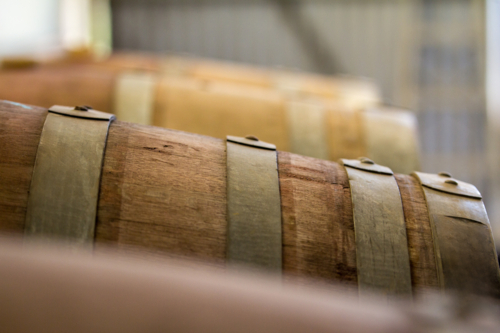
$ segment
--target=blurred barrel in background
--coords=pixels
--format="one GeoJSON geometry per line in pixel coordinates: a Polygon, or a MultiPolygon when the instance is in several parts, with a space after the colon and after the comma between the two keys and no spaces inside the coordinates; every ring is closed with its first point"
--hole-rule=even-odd
{"type": "MultiPolygon", "coordinates": [[[[397,172],[409,173],[419,169],[417,124],[415,117],[410,112],[388,107],[373,107],[365,111],[348,108],[340,102],[293,96],[286,96],[279,92],[266,89],[245,87],[218,82],[186,78],[163,78],[158,85],[153,124],[163,127],[193,132],[224,139],[227,134],[241,136],[252,134],[264,141],[276,143],[278,149],[318,158],[336,160],[340,158],[357,158],[361,156],[367,156],[379,163],[390,167],[397,172]]],[[[119,120],[122,110],[115,110],[119,120]]]]}
{"type": "MultiPolygon", "coordinates": [[[[101,244],[113,244],[122,250],[140,248],[150,253],[178,255],[224,263],[227,258],[227,200],[226,143],[219,139],[130,123],[116,121],[111,124],[104,159],[98,199],[95,235],[95,250],[99,251],[101,244]]],[[[282,265],[284,274],[302,277],[310,277],[355,285],[359,282],[360,258],[355,235],[356,209],[367,209],[365,201],[354,201],[352,182],[363,185],[369,201],[380,203],[388,200],[389,193],[381,192],[371,196],[376,184],[346,173],[346,167],[336,163],[278,151],[277,155],[281,208],[282,242],[282,265]]],[[[452,281],[442,279],[442,271],[449,272],[449,267],[443,267],[439,264],[448,254],[460,262],[476,262],[480,264],[493,255],[492,248],[485,260],[483,252],[469,251],[468,247],[479,242],[491,244],[491,232],[480,196],[474,188],[472,196],[450,194],[457,210],[439,220],[444,211],[428,211],[434,207],[446,207],[438,191],[421,187],[422,175],[384,175],[396,185],[397,201],[402,202],[403,233],[408,237],[403,245],[409,256],[409,271],[413,291],[429,288],[453,288],[453,282],[462,279],[462,275],[444,275],[452,281]],[[437,222],[453,235],[437,252],[432,227],[437,222]],[[479,210],[483,216],[480,221],[473,220],[479,210]]],[[[31,180],[41,134],[47,114],[47,109],[8,102],[0,102],[0,131],[3,137],[0,158],[0,232],[23,233],[24,229],[31,180]]],[[[484,274],[484,270],[470,270],[465,278],[469,283],[467,288],[496,296],[498,283],[495,279],[499,267],[495,265],[488,267],[490,280],[469,284],[484,274]]],[[[388,216],[394,212],[383,211],[380,216],[388,216]]],[[[471,186],[460,182],[458,189],[471,186]]],[[[373,261],[375,267],[384,263],[373,261]]],[[[435,176],[442,180],[449,176],[435,176]]]]}
{"type": "Polygon", "coordinates": [[[103,61],[94,64],[119,69],[125,69],[157,72],[170,76],[177,76],[246,85],[270,89],[301,96],[312,96],[331,99],[348,107],[356,109],[360,109],[381,104],[381,94],[377,85],[371,80],[367,78],[350,76],[330,76],[290,70],[267,68],[221,61],[173,56],[163,57],[141,54],[117,53],[103,61]]]}
{"type": "Polygon", "coordinates": [[[333,79],[310,75],[295,75],[219,63],[184,61],[197,70],[185,70],[183,75],[165,74],[161,65],[168,62],[161,58],[127,55],[113,57],[107,61],[92,64],[67,66],[54,64],[26,70],[5,70],[0,73],[0,98],[48,107],[55,104],[76,105],[90,105],[97,109],[112,111],[121,120],[182,130],[223,138],[227,135],[256,135],[262,140],[275,143],[279,149],[324,159],[353,158],[368,156],[378,163],[389,166],[396,172],[409,173],[420,168],[416,117],[408,111],[380,106],[373,85],[333,79]],[[246,78],[253,83],[242,83],[246,78]]]}

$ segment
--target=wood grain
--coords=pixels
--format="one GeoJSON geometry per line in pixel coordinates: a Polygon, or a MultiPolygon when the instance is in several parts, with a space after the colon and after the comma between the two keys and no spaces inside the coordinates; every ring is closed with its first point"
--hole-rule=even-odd
{"type": "Polygon", "coordinates": [[[402,200],[406,223],[412,280],[412,284],[415,289],[437,288],[439,286],[432,234],[427,204],[422,188],[417,179],[411,176],[396,174],[395,177],[398,184],[402,200]]]}
{"type": "Polygon", "coordinates": [[[20,232],[24,230],[26,210],[27,206],[30,185],[37,148],[47,111],[41,108],[0,101],[0,233],[20,232]]]}
{"type": "Polygon", "coordinates": [[[96,242],[117,242],[119,247],[140,247],[152,252],[167,252],[171,254],[221,261],[225,261],[226,237],[226,163],[225,144],[222,140],[170,130],[118,122],[114,122],[110,129],[103,170],[96,233],[96,242]]]}
{"type": "Polygon", "coordinates": [[[311,276],[330,281],[342,281],[352,284],[357,283],[356,260],[356,255],[351,201],[347,176],[344,170],[339,164],[283,152],[279,152],[278,158],[281,196],[282,201],[283,237],[283,249],[284,271],[300,276],[311,276]]]}

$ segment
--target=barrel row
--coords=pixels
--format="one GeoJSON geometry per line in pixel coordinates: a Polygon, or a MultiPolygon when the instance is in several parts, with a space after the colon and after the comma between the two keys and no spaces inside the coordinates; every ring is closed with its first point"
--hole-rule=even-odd
{"type": "Polygon", "coordinates": [[[355,158],[366,155],[379,163],[390,166],[396,172],[408,173],[419,168],[419,158],[416,120],[413,114],[395,108],[375,109],[371,112],[360,112],[342,106],[335,102],[299,97],[288,97],[278,92],[260,88],[182,77],[167,77],[145,72],[124,72],[118,69],[100,68],[93,66],[63,66],[20,71],[6,71],[0,74],[0,98],[47,106],[55,104],[65,104],[69,105],[88,104],[97,109],[110,110],[121,120],[187,131],[224,139],[228,135],[242,136],[254,134],[264,141],[273,142],[279,149],[322,159],[355,158]],[[25,88],[27,81],[30,85],[29,95],[25,88]]]}
{"type": "Polygon", "coordinates": [[[412,176],[394,175],[391,170],[368,159],[342,160],[340,164],[277,151],[275,147],[251,137],[246,138],[230,137],[225,141],[175,131],[120,122],[110,123],[112,116],[84,108],[54,107],[49,111],[4,101],[1,105],[2,130],[7,143],[0,166],[3,230],[35,235],[62,236],[93,245],[98,252],[100,244],[114,244],[123,249],[140,247],[155,253],[170,253],[238,265],[252,265],[294,275],[311,277],[357,285],[360,292],[379,290],[388,296],[409,295],[422,288],[457,289],[498,296],[500,282],[490,227],[480,194],[472,185],[455,180],[448,174],[435,175],[416,173],[412,176]],[[19,135],[19,126],[25,127],[24,135],[19,135]]]}

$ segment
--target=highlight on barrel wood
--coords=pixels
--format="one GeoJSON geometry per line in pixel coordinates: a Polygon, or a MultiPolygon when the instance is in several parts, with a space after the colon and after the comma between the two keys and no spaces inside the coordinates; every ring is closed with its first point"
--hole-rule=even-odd
{"type": "MultiPolygon", "coordinates": [[[[377,288],[388,297],[408,295],[431,288],[457,289],[498,296],[500,282],[497,263],[490,260],[494,253],[491,232],[480,196],[473,186],[442,176],[437,176],[436,184],[426,182],[425,174],[409,175],[395,175],[388,169],[366,159],[338,163],[277,151],[277,172],[279,179],[279,200],[281,207],[282,270],[285,276],[307,277],[371,289],[377,288]],[[396,278],[401,274],[411,278],[411,290],[396,288],[393,293],[392,285],[359,278],[367,268],[372,271],[367,275],[396,278]],[[363,232],[366,237],[374,237],[379,215],[400,225],[403,215],[405,229],[388,227],[381,238],[361,242],[357,232],[363,232]],[[408,252],[402,270],[393,270],[392,265],[379,265],[380,260],[392,260],[393,254],[408,252]],[[462,278],[455,275],[477,268],[473,263],[476,255],[482,255],[476,262],[484,264],[480,271],[462,278]],[[395,237],[407,240],[407,248],[390,247],[395,237]],[[365,266],[360,250],[373,256],[375,265],[365,266]],[[361,185],[373,192],[372,196],[356,190],[361,185]],[[454,239],[447,239],[443,230],[453,230],[454,239]],[[380,186],[370,185],[376,179],[383,179],[380,186]],[[391,196],[392,204],[386,204],[386,191],[391,196]],[[446,201],[432,192],[444,193],[446,201]],[[471,238],[466,242],[456,243],[464,237],[471,238]],[[460,260],[460,255],[467,254],[467,260],[460,260]],[[400,209],[398,214],[388,214],[395,209],[400,209]],[[381,241],[381,246],[371,246],[381,241]]],[[[94,251],[100,251],[102,244],[112,244],[122,251],[139,248],[153,254],[181,255],[222,264],[227,261],[228,233],[228,184],[227,141],[178,131],[115,121],[110,125],[103,162],[96,217],[94,251]]],[[[24,233],[35,161],[42,133],[50,129],[43,125],[47,116],[47,109],[0,101],[0,128],[5,144],[0,147],[0,232],[24,233]]],[[[85,179],[87,165],[82,165],[76,175],[85,179]]],[[[245,171],[236,165],[234,175],[245,171]]],[[[247,191],[245,187],[235,186],[236,191],[247,191]]],[[[262,165],[256,159],[249,164],[262,165]]],[[[263,147],[270,147],[261,141],[257,141],[263,147]]]]}

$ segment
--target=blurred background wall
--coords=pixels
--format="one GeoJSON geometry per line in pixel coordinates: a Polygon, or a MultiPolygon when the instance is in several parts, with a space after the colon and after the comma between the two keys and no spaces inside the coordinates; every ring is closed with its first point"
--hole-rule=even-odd
{"type": "Polygon", "coordinates": [[[111,20],[110,5],[109,0],[0,0],[0,57],[25,56],[34,56],[38,58],[47,58],[54,57],[66,50],[88,47],[94,48],[99,56],[106,56],[111,50],[111,20]]]}
{"type": "Polygon", "coordinates": [[[59,29],[58,0],[18,0],[14,1],[0,0],[0,56],[6,55],[27,54],[37,53],[43,51],[54,48],[58,44],[59,34],[59,29]]]}
{"type": "Polygon", "coordinates": [[[486,43],[486,86],[487,134],[488,160],[489,170],[488,175],[489,195],[490,203],[487,208],[491,219],[494,224],[496,236],[497,244],[500,244],[500,174],[497,169],[500,164],[500,1],[496,0],[489,0],[487,3],[486,14],[487,12],[486,25],[487,38],[486,43]]]}
{"type": "Polygon", "coordinates": [[[497,239],[500,239],[500,178],[496,169],[500,162],[500,103],[494,91],[500,86],[500,42],[500,3],[496,0],[213,0],[0,0],[0,56],[50,51],[67,47],[90,46],[109,52],[111,37],[108,27],[113,27],[112,43],[114,50],[126,50],[181,54],[242,62],[271,67],[283,67],[322,73],[368,76],[380,84],[385,103],[412,109],[417,113],[420,124],[423,170],[430,172],[448,171],[457,178],[475,184],[483,193],[492,222],[497,225],[497,239]]]}

